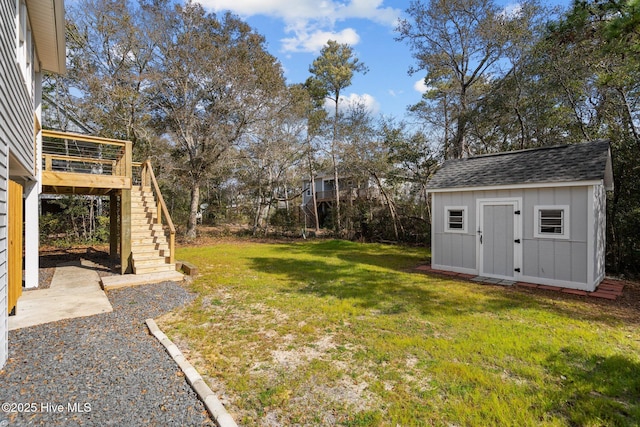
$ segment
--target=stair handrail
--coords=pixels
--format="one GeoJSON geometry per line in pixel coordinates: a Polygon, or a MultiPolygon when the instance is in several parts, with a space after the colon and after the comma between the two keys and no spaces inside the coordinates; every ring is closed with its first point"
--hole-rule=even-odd
{"type": "Polygon", "coordinates": [[[147,174],[152,184],[156,194],[158,206],[158,223],[162,225],[162,215],[165,216],[166,223],[169,228],[170,235],[169,239],[170,261],[171,265],[175,263],[175,237],[176,231],[158,184],[149,159],[147,159],[142,165],[143,170],[142,173],[143,180],[147,174]],[[145,168],[147,173],[145,173],[145,168]]]}

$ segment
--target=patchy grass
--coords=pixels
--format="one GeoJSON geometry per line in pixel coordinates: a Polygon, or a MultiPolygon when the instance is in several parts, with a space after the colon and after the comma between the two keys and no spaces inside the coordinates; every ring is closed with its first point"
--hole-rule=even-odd
{"type": "Polygon", "coordinates": [[[337,424],[351,426],[380,425],[582,425],[636,425],[640,419],[640,335],[637,324],[609,312],[606,305],[579,298],[555,298],[494,286],[484,286],[414,273],[410,270],[429,256],[425,249],[361,244],[339,241],[268,244],[229,240],[211,247],[181,248],[177,257],[199,265],[201,274],[191,285],[199,296],[192,305],[159,321],[162,327],[180,345],[189,349],[187,354],[241,425],[337,424]]]}

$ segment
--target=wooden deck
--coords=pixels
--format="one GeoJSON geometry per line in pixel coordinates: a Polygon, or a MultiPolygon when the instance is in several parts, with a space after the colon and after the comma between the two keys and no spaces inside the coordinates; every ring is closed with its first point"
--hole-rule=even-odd
{"type": "MultiPolygon", "coordinates": [[[[42,193],[72,195],[93,195],[110,197],[110,250],[112,257],[121,259],[121,274],[134,273],[135,255],[133,249],[134,240],[147,240],[154,244],[160,258],[167,259],[166,264],[174,265],[175,230],[162,196],[149,161],[138,163],[132,162],[132,142],[126,141],[51,130],[42,130],[42,193]],[[138,199],[142,196],[136,193],[135,210],[150,222],[159,223],[159,229],[152,230],[149,225],[138,220],[132,222],[132,190],[135,182],[150,190],[145,199],[157,201],[157,209],[146,206],[141,208],[138,199]],[[166,235],[166,242],[161,242],[163,229],[166,235]],[[157,249],[166,243],[166,249],[157,249]],[[145,232],[150,234],[144,237],[145,232]]],[[[138,265],[143,262],[152,263],[151,256],[147,251],[144,257],[138,255],[138,265]]]]}
{"type": "Polygon", "coordinates": [[[43,158],[42,178],[43,192],[57,194],[100,195],[107,195],[114,192],[131,189],[132,181],[132,142],[57,131],[43,130],[43,158]]]}

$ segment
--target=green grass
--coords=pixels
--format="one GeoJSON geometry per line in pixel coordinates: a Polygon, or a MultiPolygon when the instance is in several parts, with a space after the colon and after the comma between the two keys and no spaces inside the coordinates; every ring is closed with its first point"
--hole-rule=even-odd
{"type": "Polygon", "coordinates": [[[195,366],[229,402],[228,409],[241,425],[263,425],[275,420],[284,425],[335,424],[353,426],[378,425],[578,425],[582,426],[637,425],[640,418],[640,336],[636,325],[613,315],[601,304],[577,298],[556,298],[506,288],[480,285],[419,274],[410,270],[429,256],[425,249],[331,241],[273,244],[230,241],[213,246],[180,249],[177,257],[198,265],[202,274],[191,284],[198,297],[192,305],[159,321],[171,338],[189,347],[195,366]]]}

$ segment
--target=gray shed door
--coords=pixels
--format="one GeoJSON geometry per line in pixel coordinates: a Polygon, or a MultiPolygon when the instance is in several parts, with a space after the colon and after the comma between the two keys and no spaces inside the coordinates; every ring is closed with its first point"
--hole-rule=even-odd
{"type": "Polygon", "coordinates": [[[514,205],[510,204],[502,204],[498,205],[486,204],[481,204],[482,227],[480,249],[481,275],[493,277],[514,277],[514,205]]]}

